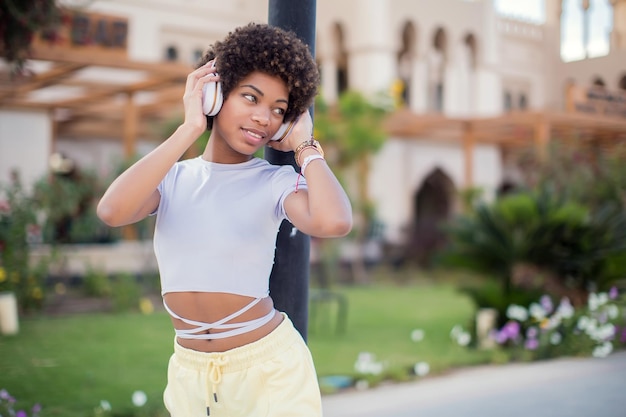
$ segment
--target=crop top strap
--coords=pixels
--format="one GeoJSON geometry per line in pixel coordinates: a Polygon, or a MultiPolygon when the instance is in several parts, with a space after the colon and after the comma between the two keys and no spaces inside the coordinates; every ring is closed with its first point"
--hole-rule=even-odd
{"type": "Polygon", "coordinates": [[[263,299],[257,298],[239,310],[213,323],[200,322],[184,318],[172,311],[163,298],[163,304],[167,312],[173,317],[187,324],[196,327],[189,329],[175,329],[176,335],[181,338],[186,339],[220,339],[234,336],[246,333],[256,329],[262,326],[268,322],[274,317],[275,311],[273,309],[265,316],[249,321],[228,324],[227,322],[241,315],[250,309],[263,299]],[[209,330],[226,330],[226,331],[215,333],[203,333],[209,330]]]}

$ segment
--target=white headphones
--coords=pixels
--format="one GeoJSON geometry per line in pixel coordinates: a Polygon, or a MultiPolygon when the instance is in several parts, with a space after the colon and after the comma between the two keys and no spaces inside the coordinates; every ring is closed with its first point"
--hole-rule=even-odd
{"type": "MultiPolygon", "coordinates": [[[[208,116],[213,116],[217,115],[221,108],[223,103],[223,97],[221,83],[217,82],[208,82],[203,87],[203,113],[208,116]]],[[[282,124],[271,140],[281,141],[290,134],[293,127],[297,122],[298,117],[293,120],[282,124]]]]}

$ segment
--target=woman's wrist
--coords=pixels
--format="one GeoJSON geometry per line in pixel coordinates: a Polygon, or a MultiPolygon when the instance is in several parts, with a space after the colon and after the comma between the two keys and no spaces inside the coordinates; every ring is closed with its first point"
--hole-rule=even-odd
{"type": "Polygon", "coordinates": [[[305,172],[310,163],[316,160],[320,160],[324,161],[324,157],[318,153],[314,153],[305,157],[304,158],[301,167],[300,171],[302,175],[306,177],[306,173],[305,172]]]}
{"type": "Polygon", "coordinates": [[[198,138],[203,133],[206,128],[206,125],[202,126],[203,125],[193,124],[189,122],[184,122],[178,127],[177,131],[181,133],[186,136],[193,137],[194,140],[198,138]]]}
{"type": "Polygon", "coordinates": [[[294,151],[294,155],[295,161],[298,166],[302,166],[305,157],[314,154],[318,154],[324,157],[324,152],[319,142],[311,135],[311,138],[299,144],[294,151]]]}

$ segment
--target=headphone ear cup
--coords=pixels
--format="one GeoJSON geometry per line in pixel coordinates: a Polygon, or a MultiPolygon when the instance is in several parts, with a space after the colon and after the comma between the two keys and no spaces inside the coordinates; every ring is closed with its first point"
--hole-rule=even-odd
{"type": "Polygon", "coordinates": [[[222,92],[221,83],[217,82],[206,83],[203,87],[203,111],[205,115],[210,116],[215,116],[219,111],[223,103],[223,97],[222,92]]]}
{"type": "Polygon", "coordinates": [[[299,118],[300,117],[298,117],[293,120],[292,121],[281,124],[281,125],[278,130],[275,134],[271,139],[271,140],[280,142],[281,141],[287,137],[291,132],[293,128],[296,124],[299,118]]]}

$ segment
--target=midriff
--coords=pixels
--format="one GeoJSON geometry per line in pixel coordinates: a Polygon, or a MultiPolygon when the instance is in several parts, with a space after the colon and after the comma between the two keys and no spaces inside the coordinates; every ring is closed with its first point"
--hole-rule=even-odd
{"type": "MultiPolygon", "coordinates": [[[[178,315],[186,319],[209,323],[213,323],[239,310],[254,300],[252,297],[223,293],[186,292],[165,293],[164,299],[168,307],[178,315]]],[[[177,338],[177,342],[182,346],[194,350],[206,352],[221,352],[242,346],[258,340],[267,335],[283,321],[283,314],[275,314],[271,320],[259,328],[243,334],[219,339],[205,340],[177,338]]],[[[257,319],[266,315],[275,309],[272,299],[268,296],[229,323],[237,323],[257,319]]],[[[187,329],[194,328],[178,319],[171,317],[172,323],[176,329],[187,329]]],[[[220,332],[220,330],[210,330],[209,332],[220,332]]]]}

